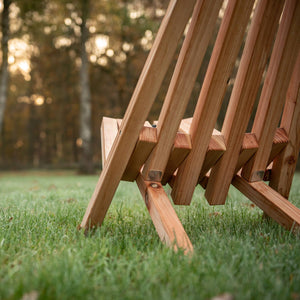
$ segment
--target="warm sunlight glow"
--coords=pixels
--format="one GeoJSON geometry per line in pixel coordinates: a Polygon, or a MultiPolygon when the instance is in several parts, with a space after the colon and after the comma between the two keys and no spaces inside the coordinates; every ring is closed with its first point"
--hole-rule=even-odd
{"type": "Polygon", "coordinates": [[[64,21],[65,25],[70,26],[72,24],[72,20],[69,18],[65,18],[64,21]]]}
{"type": "Polygon", "coordinates": [[[30,98],[33,104],[37,106],[40,106],[44,104],[45,100],[45,99],[42,95],[34,94],[33,93],[30,98]]]}
{"type": "Polygon", "coordinates": [[[9,50],[9,51],[13,56],[17,57],[24,56],[26,52],[30,50],[29,48],[30,48],[28,44],[27,44],[25,40],[16,38],[14,39],[9,40],[9,46],[8,44],[9,50]]]}
{"type": "Polygon", "coordinates": [[[133,49],[134,48],[133,44],[132,44],[125,42],[124,42],[122,46],[122,49],[126,52],[127,52],[133,49]]]}
{"type": "Polygon", "coordinates": [[[100,57],[97,61],[98,64],[102,66],[106,66],[108,64],[108,60],[107,57],[100,57]]]}
{"type": "Polygon", "coordinates": [[[59,37],[54,40],[54,44],[55,48],[59,49],[59,48],[63,47],[67,47],[71,46],[72,42],[71,39],[64,37],[59,37]]]}
{"type": "Polygon", "coordinates": [[[10,55],[8,58],[8,62],[9,64],[13,64],[15,61],[15,60],[14,56],[10,55]]]}
{"type": "Polygon", "coordinates": [[[26,81],[30,81],[31,77],[30,74],[31,70],[31,66],[30,61],[32,55],[39,55],[38,48],[33,46],[29,44],[29,36],[23,35],[22,39],[16,38],[9,40],[8,49],[9,47],[9,54],[8,59],[10,72],[14,73],[15,72],[20,72],[23,76],[26,81]]]}
{"type": "Polygon", "coordinates": [[[90,60],[92,63],[96,63],[97,59],[97,56],[93,54],[91,55],[90,56],[90,60]]]}
{"type": "Polygon", "coordinates": [[[23,60],[19,61],[18,65],[20,70],[25,73],[29,73],[31,69],[30,66],[30,62],[27,60],[23,60]]]}
{"type": "Polygon", "coordinates": [[[104,53],[106,48],[108,47],[109,43],[109,37],[106,35],[97,35],[95,39],[95,44],[97,48],[100,52],[104,53]]]}
{"type": "Polygon", "coordinates": [[[91,33],[95,33],[96,31],[96,27],[94,26],[90,26],[89,29],[90,34],[91,33]]]}
{"type": "Polygon", "coordinates": [[[109,49],[106,51],[106,55],[109,57],[111,57],[115,54],[114,53],[113,49],[109,49]]]}

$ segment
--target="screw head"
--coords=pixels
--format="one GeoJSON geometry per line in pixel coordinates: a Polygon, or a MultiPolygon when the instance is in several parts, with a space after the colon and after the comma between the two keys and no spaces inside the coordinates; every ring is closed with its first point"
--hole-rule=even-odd
{"type": "Polygon", "coordinates": [[[149,185],[153,188],[158,188],[160,186],[156,183],[152,183],[149,185]]]}

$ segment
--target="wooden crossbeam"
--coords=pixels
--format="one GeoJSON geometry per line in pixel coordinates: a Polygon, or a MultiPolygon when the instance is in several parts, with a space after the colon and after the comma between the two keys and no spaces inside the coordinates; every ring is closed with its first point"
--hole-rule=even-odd
{"type": "Polygon", "coordinates": [[[157,132],[155,128],[153,128],[149,122],[145,122],[144,126],[141,131],[137,142],[133,152],[130,158],[124,173],[121,180],[128,181],[134,181],[137,177],[144,163],[157,143],[157,132]]]}
{"type": "Polygon", "coordinates": [[[233,180],[232,184],[260,208],[269,216],[281,225],[287,229],[296,232],[300,233],[300,209],[295,206],[291,203],[285,198],[276,191],[262,181],[256,182],[249,182],[241,177],[240,175],[236,175],[233,180]]]}

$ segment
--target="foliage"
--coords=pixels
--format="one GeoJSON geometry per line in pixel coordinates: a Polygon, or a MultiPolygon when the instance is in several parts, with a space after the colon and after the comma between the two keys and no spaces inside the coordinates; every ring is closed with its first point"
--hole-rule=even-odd
{"type": "MultiPolygon", "coordinates": [[[[75,166],[79,160],[81,143],[79,133],[79,70],[81,62],[80,55],[80,25],[82,21],[80,0],[72,1],[62,0],[48,1],[14,0],[11,6],[10,18],[11,24],[11,38],[9,42],[10,80],[3,131],[0,135],[0,167],[57,166],[75,166]]],[[[99,164],[101,159],[99,129],[102,116],[122,117],[124,113],[162,17],[162,13],[157,17],[156,10],[164,11],[167,1],[103,1],[91,1],[90,15],[87,21],[90,37],[87,46],[90,68],[90,79],[92,102],[92,117],[94,161],[99,164]]]]}
{"type": "MultiPolygon", "coordinates": [[[[101,299],[209,299],[217,295],[229,293],[236,299],[298,299],[300,295],[300,239],[273,222],[269,223],[262,219],[260,210],[253,205],[234,189],[230,190],[229,197],[225,206],[211,207],[205,202],[201,188],[197,189],[191,207],[175,207],[196,250],[192,257],[185,257],[181,252],[175,253],[161,244],[135,184],[122,182],[105,219],[103,226],[87,236],[75,229],[80,222],[97,180],[96,176],[75,176],[69,172],[53,173],[33,172],[20,174],[8,173],[0,173],[0,299],[20,299],[26,296],[32,299],[101,299]]],[[[294,181],[290,199],[295,205],[300,206],[300,177],[298,173],[294,181]]]]}

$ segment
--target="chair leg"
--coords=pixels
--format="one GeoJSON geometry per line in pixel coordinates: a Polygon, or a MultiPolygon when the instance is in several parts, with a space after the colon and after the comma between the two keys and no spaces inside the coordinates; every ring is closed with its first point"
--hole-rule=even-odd
{"type": "Polygon", "coordinates": [[[161,240],[176,251],[179,249],[183,250],[185,254],[191,254],[193,251],[193,247],[188,236],[187,235],[167,195],[162,186],[159,182],[145,181],[140,173],[137,179],[137,184],[144,199],[146,205],[155,227],[161,240]]]}

